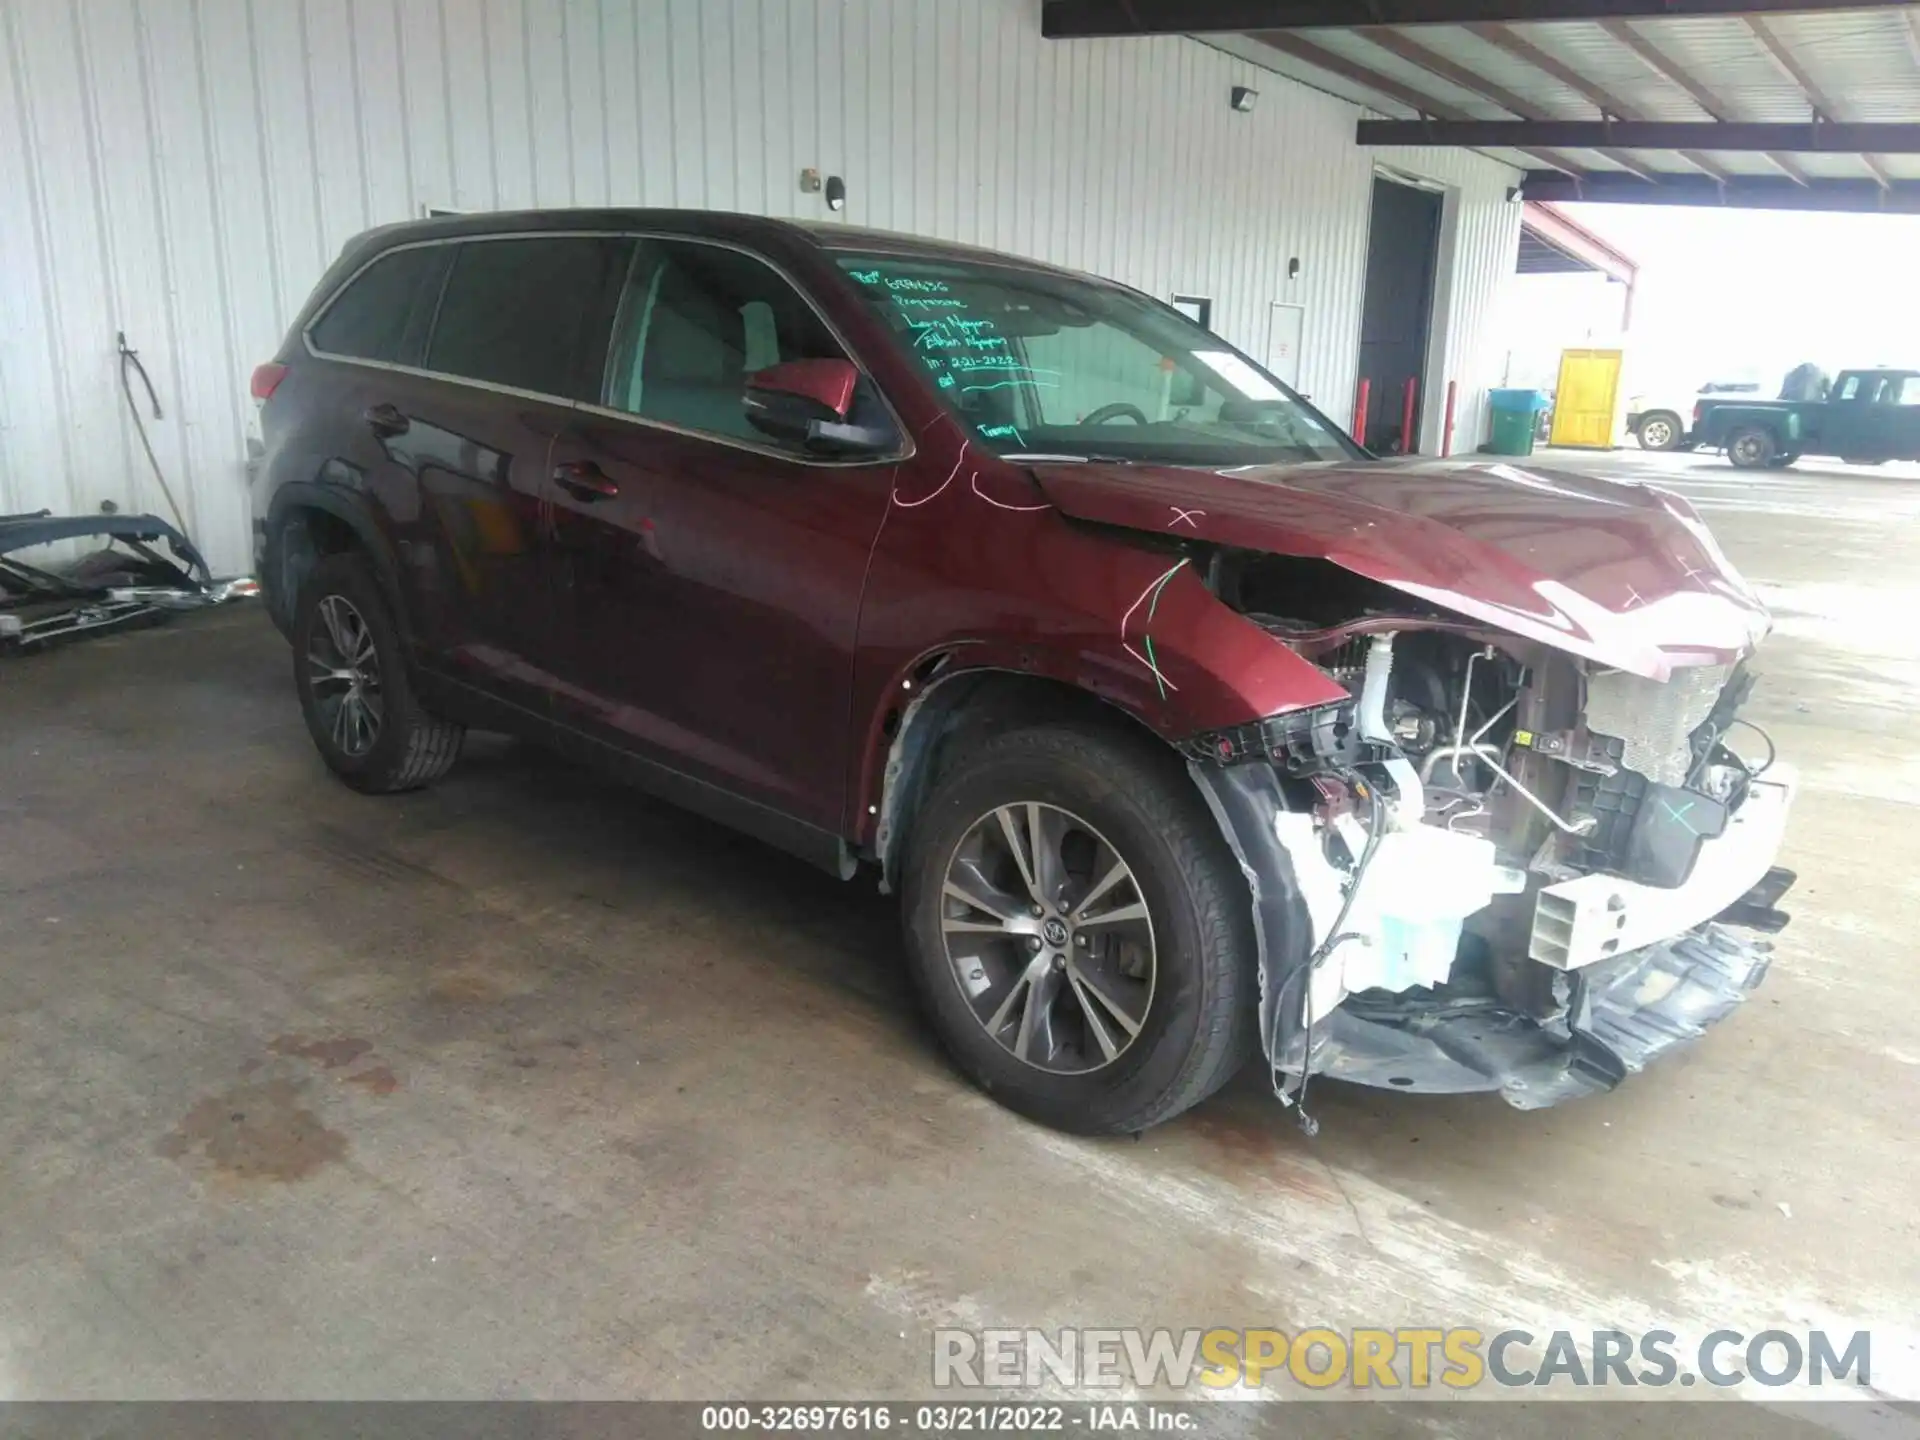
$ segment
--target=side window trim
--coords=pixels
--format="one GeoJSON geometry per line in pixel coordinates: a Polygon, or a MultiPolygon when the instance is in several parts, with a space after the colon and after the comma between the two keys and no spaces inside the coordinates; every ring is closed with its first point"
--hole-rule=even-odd
{"type": "MultiPolygon", "coordinates": [[[[310,357],[334,363],[417,376],[481,390],[534,400],[817,468],[843,469],[902,463],[917,453],[917,445],[892,400],[874,378],[844,334],[811,293],[778,262],[750,246],[706,236],[643,229],[506,231],[427,238],[384,247],[346,277],[300,331],[301,344],[310,357]],[[366,270],[387,256],[406,250],[432,247],[449,248],[466,243],[537,238],[593,238],[695,244],[733,251],[763,264],[794,291],[826,328],[872,389],[893,422],[902,443],[885,455],[838,458],[811,456],[654,420],[610,407],[545,392],[527,390],[415,366],[360,358],[321,350],[314,343],[311,332],[325,314],[366,270]]],[[[437,325],[452,264],[442,267],[441,288],[428,331],[428,344],[437,325]]],[[[611,335],[604,367],[611,362],[611,335]]]]}

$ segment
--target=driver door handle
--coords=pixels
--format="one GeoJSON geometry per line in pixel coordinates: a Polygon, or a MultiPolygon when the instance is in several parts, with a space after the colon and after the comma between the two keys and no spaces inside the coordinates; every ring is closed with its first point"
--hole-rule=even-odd
{"type": "Polygon", "coordinates": [[[552,478],[555,483],[577,498],[588,501],[614,497],[619,494],[619,484],[592,461],[572,461],[554,466],[552,478]]]}

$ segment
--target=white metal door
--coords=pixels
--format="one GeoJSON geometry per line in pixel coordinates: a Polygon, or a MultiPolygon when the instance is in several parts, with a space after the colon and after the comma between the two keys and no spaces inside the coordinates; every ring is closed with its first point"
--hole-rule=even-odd
{"type": "Polygon", "coordinates": [[[1270,305],[1270,318],[1266,368],[1277,378],[1290,387],[1297,388],[1300,362],[1300,352],[1304,326],[1304,307],[1298,304],[1275,302],[1270,305]]]}

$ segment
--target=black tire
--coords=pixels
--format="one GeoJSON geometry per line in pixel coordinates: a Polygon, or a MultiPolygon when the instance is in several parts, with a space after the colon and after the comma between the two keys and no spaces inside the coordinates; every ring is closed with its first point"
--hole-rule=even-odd
{"type": "Polygon", "coordinates": [[[1750,426],[1737,429],[1729,435],[1726,444],[1726,453],[1730,462],[1738,469],[1759,469],[1768,466],[1777,452],[1777,445],[1772,433],[1762,427],[1750,426]]]}
{"type": "Polygon", "coordinates": [[[1768,463],[1767,468],[1781,470],[1791,467],[1800,457],[1797,452],[1787,452],[1774,456],[1768,463]]]}
{"type": "Polygon", "coordinates": [[[364,558],[351,553],[326,557],[306,576],[294,601],[292,639],[296,688],[309,733],[327,766],[348,785],[367,794],[392,793],[420,788],[444,776],[459,756],[465,728],[429,715],[415,696],[404,652],[384,594],[364,558]],[[342,616],[341,603],[363,625],[373,664],[356,667],[373,677],[365,691],[378,705],[378,721],[370,732],[351,733],[341,720],[337,674],[316,663],[316,655],[333,664],[342,658],[326,615],[342,616]]]}
{"type": "Polygon", "coordinates": [[[1635,437],[1640,447],[1647,450],[1664,452],[1679,449],[1684,442],[1685,426],[1680,417],[1673,412],[1655,411],[1640,416],[1635,427],[1635,437]]]}
{"type": "Polygon", "coordinates": [[[1150,740],[1083,727],[1060,726],[1017,731],[985,742],[946,763],[917,815],[904,853],[903,908],[910,972],[924,1008],[955,1064],[978,1085],[1007,1107],[1058,1129],[1087,1134],[1138,1133],[1193,1106],[1223,1085],[1258,1049],[1256,949],[1246,886],[1209,811],[1176,757],[1150,740]],[[1149,918],[1154,955],[1151,994],[1132,1041],[1099,1068],[1064,1074],[1024,1060],[992,1036],[949,959],[942,922],[952,921],[944,881],[963,841],[999,808],[1030,802],[1078,817],[1127,865],[1149,918]]]}

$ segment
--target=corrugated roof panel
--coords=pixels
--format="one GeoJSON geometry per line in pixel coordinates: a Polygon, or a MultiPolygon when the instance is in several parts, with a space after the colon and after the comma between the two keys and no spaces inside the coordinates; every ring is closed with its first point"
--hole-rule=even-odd
{"type": "Polygon", "coordinates": [[[1495,46],[1460,26],[1430,25],[1406,30],[1407,34],[1429,48],[1534,105],[1543,116],[1565,119],[1598,119],[1598,108],[1576,91],[1525,60],[1495,46]]]}
{"type": "Polygon", "coordinates": [[[1842,118],[1869,122],[1910,123],[1920,117],[1920,32],[1909,25],[1910,10],[1906,13],[1882,11],[1816,15],[1784,15],[1767,23],[1788,46],[1811,77],[1844,113],[1842,118]]]}
{"type": "Polygon", "coordinates": [[[1809,118],[1809,105],[1795,81],[1782,68],[1751,28],[1738,17],[1686,17],[1631,22],[1632,29],[1723,104],[1721,118],[1732,120],[1791,122],[1809,118]]]}
{"type": "Polygon", "coordinates": [[[1524,23],[1509,27],[1542,50],[1579,71],[1597,85],[1650,120],[1698,121],[1709,118],[1694,101],[1597,23],[1586,22],[1524,23]]]}
{"type": "Polygon", "coordinates": [[[1595,150],[1581,149],[1565,149],[1558,152],[1584,171],[1626,173],[1626,168],[1617,161],[1595,150]]]}
{"type": "Polygon", "coordinates": [[[1705,172],[1676,151],[1666,150],[1634,150],[1624,152],[1648,170],[1661,174],[1670,174],[1678,176],[1697,176],[1705,172]]]}
{"type": "Polygon", "coordinates": [[[1792,158],[1809,178],[1856,179],[1873,179],[1871,170],[1861,155],[1848,153],[1844,154],[1795,154],[1792,158]]]}
{"type": "Polygon", "coordinates": [[[1511,118],[1510,113],[1495,103],[1379,46],[1349,30],[1316,30],[1302,33],[1303,38],[1399,85],[1473,118],[1498,120],[1511,118]]]}
{"type": "Polygon", "coordinates": [[[1781,175],[1782,171],[1763,153],[1751,151],[1719,151],[1707,150],[1699,152],[1712,162],[1731,174],[1772,177],[1781,175]]]}

